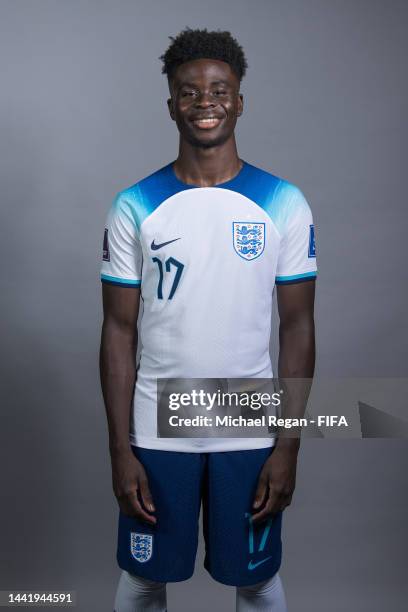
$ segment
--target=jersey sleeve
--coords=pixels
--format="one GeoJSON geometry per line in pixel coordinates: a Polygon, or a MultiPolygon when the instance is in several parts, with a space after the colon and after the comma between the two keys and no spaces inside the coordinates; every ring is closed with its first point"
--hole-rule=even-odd
{"type": "Polygon", "coordinates": [[[301,190],[293,185],[292,194],[288,207],[288,211],[285,225],[280,245],[275,283],[278,285],[294,283],[300,282],[316,278],[317,274],[315,239],[315,233],[312,213],[309,205],[301,190]]]}
{"type": "Polygon", "coordinates": [[[124,195],[118,194],[115,199],[108,214],[104,230],[102,263],[101,270],[101,282],[126,287],[141,287],[143,257],[139,232],[133,215],[131,206],[124,195]]]}

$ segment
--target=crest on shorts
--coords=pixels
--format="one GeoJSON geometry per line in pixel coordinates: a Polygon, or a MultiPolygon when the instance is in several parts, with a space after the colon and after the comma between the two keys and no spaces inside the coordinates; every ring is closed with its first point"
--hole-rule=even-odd
{"type": "Polygon", "coordinates": [[[259,222],[233,222],[233,245],[236,252],[239,256],[247,260],[253,260],[261,255],[265,246],[265,223],[259,222]]]}
{"type": "Polygon", "coordinates": [[[141,563],[147,562],[152,557],[153,547],[153,535],[131,532],[131,537],[130,544],[131,554],[135,560],[141,563]]]}

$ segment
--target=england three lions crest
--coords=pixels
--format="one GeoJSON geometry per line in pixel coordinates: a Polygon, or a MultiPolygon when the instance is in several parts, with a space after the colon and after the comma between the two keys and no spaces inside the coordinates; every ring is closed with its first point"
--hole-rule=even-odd
{"type": "Polygon", "coordinates": [[[252,260],[260,256],[264,250],[265,244],[265,223],[249,222],[233,222],[233,245],[236,252],[239,256],[247,260],[252,260]]]}
{"type": "Polygon", "coordinates": [[[153,547],[153,535],[143,534],[131,532],[131,539],[130,546],[132,557],[137,561],[141,563],[147,562],[152,557],[153,547]]]}

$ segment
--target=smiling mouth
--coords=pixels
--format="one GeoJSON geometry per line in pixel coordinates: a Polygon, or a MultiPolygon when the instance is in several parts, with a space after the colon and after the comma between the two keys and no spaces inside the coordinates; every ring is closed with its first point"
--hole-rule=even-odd
{"type": "Polygon", "coordinates": [[[212,116],[204,118],[199,118],[192,121],[193,124],[200,129],[211,129],[218,126],[222,120],[218,117],[214,117],[216,116],[210,117],[212,116]]]}

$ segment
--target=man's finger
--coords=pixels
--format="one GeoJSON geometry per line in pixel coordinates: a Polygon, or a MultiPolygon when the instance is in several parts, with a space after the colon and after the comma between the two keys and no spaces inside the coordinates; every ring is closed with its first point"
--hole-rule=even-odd
{"type": "Polygon", "coordinates": [[[120,505],[122,512],[127,515],[132,517],[136,517],[147,522],[151,524],[156,524],[156,517],[148,514],[143,508],[137,496],[136,490],[134,493],[128,495],[120,501],[122,502],[120,505]]]}
{"type": "Polygon", "coordinates": [[[150,512],[155,512],[155,509],[152,496],[149,488],[147,479],[142,479],[144,480],[140,480],[140,492],[143,504],[149,511],[150,512]]]}
{"type": "Polygon", "coordinates": [[[259,478],[254,500],[253,504],[253,508],[255,509],[259,508],[262,504],[265,498],[267,490],[267,480],[261,475],[259,478]]]}
{"type": "Polygon", "coordinates": [[[138,518],[147,522],[151,524],[156,524],[157,520],[155,516],[148,514],[143,508],[139,500],[136,500],[137,514],[138,518]]]}
{"type": "Polygon", "coordinates": [[[253,515],[252,516],[252,521],[255,523],[259,523],[269,518],[273,514],[272,511],[272,505],[270,501],[270,499],[269,498],[264,508],[259,512],[253,515]]]}
{"type": "Polygon", "coordinates": [[[264,508],[259,512],[252,516],[252,520],[255,522],[259,522],[269,517],[279,511],[281,501],[280,498],[280,494],[273,488],[273,484],[269,481],[268,490],[268,498],[264,508]]]}
{"type": "Polygon", "coordinates": [[[291,504],[292,500],[293,494],[290,494],[285,497],[283,501],[282,508],[287,507],[291,504]]]}

